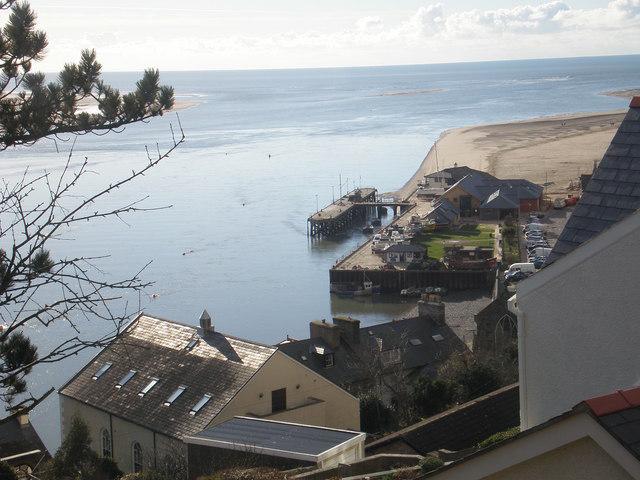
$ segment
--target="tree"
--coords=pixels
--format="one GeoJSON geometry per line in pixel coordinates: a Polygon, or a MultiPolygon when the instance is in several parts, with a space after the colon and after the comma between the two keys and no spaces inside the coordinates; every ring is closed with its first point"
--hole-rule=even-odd
{"type": "Polygon", "coordinates": [[[0,480],[18,480],[18,478],[13,468],[8,464],[6,462],[0,461],[0,480]]]}
{"type": "MultiPolygon", "coordinates": [[[[0,320],[4,324],[0,331],[0,396],[10,413],[4,420],[29,411],[41,402],[54,388],[37,398],[28,392],[26,377],[37,364],[56,362],[89,348],[104,346],[114,338],[133,313],[126,307],[116,312],[112,304],[125,296],[126,292],[138,291],[149,285],[140,279],[141,270],[124,280],[108,281],[96,265],[102,257],[54,258],[47,246],[71,227],[80,223],[147,210],[140,204],[145,198],[113,208],[101,209],[98,205],[100,200],[114,193],[124,185],[140,178],[175,150],[184,140],[182,129],[174,133],[172,126],[172,143],[162,154],[158,144],[153,155],[147,150],[147,163],[138,170],[83,198],[78,196],[77,187],[89,170],[87,158],[77,168],[72,165],[74,139],[61,175],[55,177],[48,173],[33,177],[26,174],[13,185],[5,181],[0,186],[0,287],[0,320]],[[25,332],[36,324],[45,327],[65,321],[75,333],[44,353],[37,350],[25,332]],[[110,331],[98,338],[85,338],[77,323],[82,319],[109,321],[110,331]]],[[[133,91],[124,95],[101,80],[101,68],[94,51],[83,50],[79,63],[65,65],[55,81],[47,82],[44,74],[31,72],[33,64],[42,58],[47,44],[46,34],[36,29],[36,15],[27,3],[14,0],[0,0],[0,10],[10,10],[8,21],[0,31],[0,152],[14,146],[29,145],[44,138],[68,142],[73,135],[102,134],[162,114],[174,105],[173,88],[159,85],[158,70],[146,70],[133,91]],[[100,113],[90,114],[78,109],[83,101],[94,101],[100,113]]]]}
{"type": "Polygon", "coordinates": [[[419,417],[428,417],[444,411],[454,403],[456,394],[457,386],[449,381],[441,379],[433,379],[425,377],[421,377],[413,384],[412,399],[412,403],[416,412],[419,417]]]}
{"type": "Polygon", "coordinates": [[[122,473],[113,461],[107,458],[100,458],[91,448],[91,439],[88,427],[80,418],[74,417],[69,431],[53,458],[42,470],[42,479],[47,480],[112,480],[120,477],[122,473]]]}

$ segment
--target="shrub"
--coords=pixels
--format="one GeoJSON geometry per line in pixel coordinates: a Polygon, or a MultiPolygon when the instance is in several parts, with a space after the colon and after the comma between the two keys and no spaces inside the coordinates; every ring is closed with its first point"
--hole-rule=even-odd
{"type": "Polygon", "coordinates": [[[439,468],[443,466],[444,462],[439,458],[435,456],[431,455],[427,455],[419,462],[422,472],[430,472],[439,468]]]}
{"type": "Polygon", "coordinates": [[[520,427],[513,427],[513,428],[500,432],[494,434],[479,443],[478,446],[480,448],[485,448],[495,444],[499,443],[508,439],[514,437],[520,433],[520,427]]]}
{"type": "Polygon", "coordinates": [[[375,393],[369,392],[360,397],[361,428],[364,432],[373,433],[387,432],[393,429],[395,425],[395,418],[393,410],[386,405],[375,393]]]}

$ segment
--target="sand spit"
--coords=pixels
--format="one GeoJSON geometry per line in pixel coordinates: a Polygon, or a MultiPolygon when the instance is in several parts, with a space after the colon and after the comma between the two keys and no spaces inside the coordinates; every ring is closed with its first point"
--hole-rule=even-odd
{"type": "Polygon", "coordinates": [[[417,171],[407,183],[394,194],[407,198],[415,190],[417,183],[424,175],[455,164],[468,166],[475,169],[486,171],[500,178],[524,178],[539,184],[553,182],[546,191],[551,195],[564,195],[570,182],[577,179],[581,173],[591,173],[595,161],[599,162],[624,116],[626,110],[601,113],[582,113],[538,118],[508,123],[458,128],[444,132],[437,142],[437,147],[432,147],[417,171]]]}
{"type": "Polygon", "coordinates": [[[630,89],[614,91],[603,92],[601,93],[602,95],[618,97],[623,98],[632,98],[635,96],[640,96],[640,88],[635,88],[637,89],[630,89]]]}

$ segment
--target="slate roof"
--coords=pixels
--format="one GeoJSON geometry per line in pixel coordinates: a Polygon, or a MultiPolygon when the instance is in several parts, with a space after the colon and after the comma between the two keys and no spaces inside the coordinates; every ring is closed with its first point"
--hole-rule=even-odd
{"type": "Polygon", "coordinates": [[[402,244],[394,244],[385,249],[383,253],[424,253],[425,249],[423,246],[408,244],[410,245],[402,244]]]}
{"type": "Polygon", "coordinates": [[[632,454],[640,460],[640,388],[637,387],[632,389],[619,391],[611,394],[593,398],[584,402],[586,404],[602,426],[621,444],[632,454]]]}
{"type": "Polygon", "coordinates": [[[635,97],[627,113],[603,158],[593,174],[588,184],[547,259],[547,264],[552,263],[640,208],[640,97],[635,97]]]}
{"type": "Polygon", "coordinates": [[[31,423],[24,425],[20,425],[19,420],[15,418],[0,424],[0,460],[9,457],[39,450],[39,452],[28,456],[22,456],[14,461],[9,461],[13,465],[27,464],[34,465],[44,457],[46,459],[50,457],[48,452],[42,441],[31,423]]]}
{"type": "Polygon", "coordinates": [[[511,198],[509,198],[513,196],[507,194],[503,188],[497,190],[487,198],[480,206],[481,209],[519,209],[519,204],[511,198]]]}
{"type": "Polygon", "coordinates": [[[422,455],[441,449],[456,451],[471,447],[494,434],[519,425],[519,392],[518,383],[502,388],[422,421],[370,443],[365,448],[367,456],[383,453],[391,453],[398,450],[398,443],[404,444],[417,453],[422,455]]]}
{"type": "Polygon", "coordinates": [[[414,317],[359,328],[358,342],[351,341],[342,336],[338,347],[333,349],[321,338],[314,338],[294,341],[278,346],[281,351],[332,382],[342,387],[347,387],[370,380],[370,363],[373,358],[371,352],[374,342],[381,341],[383,352],[390,352],[398,348],[405,369],[410,370],[418,369],[427,375],[434,375],[439,364],[455,351],[465,351],[466,347],[450,328],[436,324],[433,320],[425,317],[414,317]],[[323,358],[314,353],[317,346],[334,352],[334,365],[327,368],[323,358]],[[440,334],[443,339],[438,341],[432,337],[440,334]]]}
{"type": "Polygon", "coordinates": [[[439,224],[451,224],[459,215],[459,211],[457,207],[443,196],[435,202],[433,210],[426,215],[425,218],[433,220],[439,224]]]}
{"type": "Polygon", "coordinates": [[[449,188],[459,187],[479,200],[484,201],[498,190],[500,190],[502,196],[507,196],[518,205],[521,199],[537,199],[543,194],[543,187],[524,179],[498,179],[486,173],[474,171],[474,172],[464,177],[449,188]]]}
{"type": "Polygon", "coordinates": [[[443,169],[442,172],[446,172],[451,175],[451,179],[450,183],[451,185],[457,182],[466,176],[471,174],[475,174],[481,177],[485,177],[495,179],[493,176],[485,172],[473,169],[467,166],[456,166],[443,169]]]}
{"type": "Polygon", "coordinates": [[[231,399],[262,366],[277,349],[216,332],[204,335],[202,329],[144,315],[141,315],[129,325],[113,343],[104,349],[60,390],[60,394],[74,399],[143,426],[157,432],[178,438],[198,432],[205,428],[231,399]],[[205,394],[210,394],[213,398],[195,415],[189,415],[191,409],[205,394]],[[164,406],[164,402],[181,385],[187,386],[186,390],[169,406],[164,406]],[[138,394],[154,376],[159,379],[159,383],[141,398],[138,394]],[[114,387],[129,370],[137,370],[132,379],[119,389],[114,387]],[[111,362],[113,366],[95,381],[91,377],[106,362],[111,362]],[[197,340],[192,349],[186,349],[191,340],[197,340]]]}
{"type": "Polygon", "coordinates": [[[244,417],[234,417],[234,418],[204,430],[191,438],[187,439],[187,443],[194,443],[192,439],[217,442],[221,448],[225,444],[234,449],[249,449],[258,453],[262,450],[276,450],[286,457],[297,454],[308,455],[317,457],[328,450],[358,437],[364,437],[365,433],[284,422],[244,417]]]}

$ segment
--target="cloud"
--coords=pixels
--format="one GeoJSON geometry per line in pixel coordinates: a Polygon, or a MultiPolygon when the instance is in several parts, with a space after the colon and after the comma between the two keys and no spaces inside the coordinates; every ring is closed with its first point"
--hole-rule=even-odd
{"type": "MultiPolygon", "coordinates": [[[[165,69],[226,68],[265,68],[443,62],[497,59],[635,53],[640,51],[640,0],[611,0],[605,7],[588,9],[575,7],[577,0],[522,3],[510,8],[449,11],[443,3],[426,3],[404,19],[393,23],[381,16],[364,16],[334,28],[325,22],[309,23],[309,17],[300,17],[307,22],[303,27],[294,21],[270,33],[254,34],[241,28],[228,28],[233,33],[225,35],[215,28],[202,29],[193,24],[191,29],[185,16],[181,30],[162,28],[127,37],[124,26],[114,34],[85,36],[79,43],[84,47],[94,43],[106,68],[137,69],[152,65],[165,69]]],[[[52,47],[64,45],[64,50],[50,51],[53,61],[67,57],[71,38],[67,42],[51,43],[52,47]]]]}

